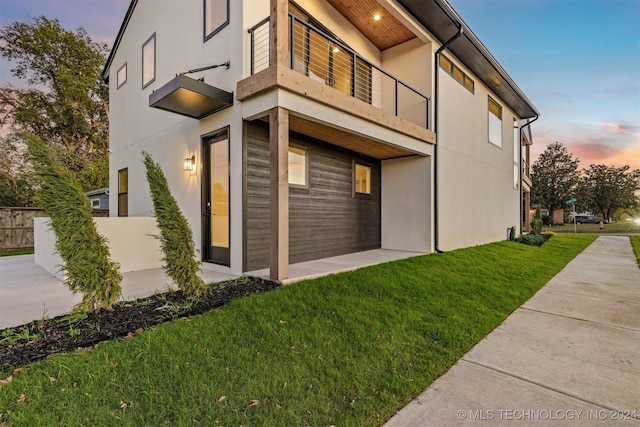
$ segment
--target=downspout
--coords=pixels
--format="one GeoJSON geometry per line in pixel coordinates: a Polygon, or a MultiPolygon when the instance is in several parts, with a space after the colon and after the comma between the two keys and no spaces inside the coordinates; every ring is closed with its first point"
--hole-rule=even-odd
{"type": "Polygon", "coordinates": [[[539,114],[536,114],[535,118],[531,121],[527,121],[527,123],[520,127],[518,135],[519,135],[519,192],[520,196],[519,201],[520,210],[519,231],[519,235],[523,235],[522,224],[522,210],[523,188],[523,180],[522,165],[523,167],[522,160],[522,131],[525,127],[529,126],[539,118],[539,114]]]}
{"type": "Polygon", "coordinates": [[[438,177],[438,158],[439,136],[439,131],[438,127],[439,121],[439,66],[440,54],[446,49],[458,38],[463,34],[463,25],[459,22],[455,23],[458,28],[458,32],[441,46],[435,53],[435,82],[434,121],[435,144],[434,149],[434,231],[435,251],[438,253],[444,253],[439,247],[439,195],[438,186],[439,182],[438,177]]]}

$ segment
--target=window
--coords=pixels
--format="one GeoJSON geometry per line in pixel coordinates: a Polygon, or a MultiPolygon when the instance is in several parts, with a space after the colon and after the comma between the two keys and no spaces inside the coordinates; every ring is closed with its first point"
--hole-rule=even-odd
{"type": "Polygon", "coordinates": [[[204,41],[206,41],[212,37],[223,28],[227,25],[229,21],[228,17],[229,13],[229,0],[204,0],[204,41]]]}
{"type": "Polygon", "coordinates": [[[473,80],[450,60],[445,55],[440,55],[439,59],[440,67],[450,75],[457,81],[462,85],[468,89],[472,93],[474,93],[475,84],[473,80]]]}
{"type": "Polygon", "coordinates": [[[514,173],[513,177],[514,181],[514,189],[519,189],[520,183],[519,181],[520,177],[520,168],[519,161],[520,157],[519,150],[520,146],[519,135],[519,121],[515,118],[513,118],[513,148],[514,152],[513,155],[514,173]]]}
{"type": "Polygon", "coordinates": [[[366,165],[355,163],[354,174],[354,192],[357,194],[371,194],[371,167],[366,165]]]}
{"type": "Polygon", "coordinates": [[[118,216],[123,217],[128,216],[128,168],[118,170],[118,216]]]}
{"type": "Polygon", "coordinates": [[[490,143],[502,148],[502,107],[494,100],[490,97],[488,97],[488,134],[490,143]]]}
{"type": "Polygon", "coordinates": [[[117,74],[117,87],[118,89],[123,86],[126,83],[127,79],[127,64],[126,62],[118,69],[117,74]]]}
{"type": "Polygon", "coordinates": [[[515,118],[513,118],[513,144],[514,150],[513,159],[514,163],[518,163],[520,158],[519,151],[520,142],[519,131],[519,121],[515,118]]]}
{"type": "Polygon", "coordinates": [[[202,197],[202,205],[206,213],[202,218],[203,260],[221,265],[230,266],[231,226],[232,220],[230,202],[230,185],[231,181],[229,152],[230,146],[230,135],[228,127],[216,131],[203,137],[202,143],[203,172],[202,177],[203,192],[202,197]]]}
{"type": "Polygon", "coordinates": [[[156,37],[155,33],[142,45],[142,85],[143,89],[145,88],[155,80],[156,56],[156,37]]]}
{"type": "Polygon", "coordinates": [[[90,199],[92,208],[100,208],[100,199],[98,198],[93,198],[95,199],[90,199]]]}
{"type": "Polygon", "coordinates": [[[306,187],[308,186],[307,182],[308,158],[306,149],[295,147],[289,147],[288,154],[288,183],[295,186],[306,187]]]}

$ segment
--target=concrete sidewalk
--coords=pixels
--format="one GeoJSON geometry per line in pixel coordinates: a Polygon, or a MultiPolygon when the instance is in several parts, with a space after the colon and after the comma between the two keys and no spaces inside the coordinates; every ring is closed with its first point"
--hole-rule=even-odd
{"type": "Polygon", "coordinates": [[[640,272],[627,236],[601,236],[569,264],[533,297],[517,310],[417,398],[386,423],[385,427],[501,425],[536,426],[567,425],[590,426],[613,425],[640,425],[640,272]]]}

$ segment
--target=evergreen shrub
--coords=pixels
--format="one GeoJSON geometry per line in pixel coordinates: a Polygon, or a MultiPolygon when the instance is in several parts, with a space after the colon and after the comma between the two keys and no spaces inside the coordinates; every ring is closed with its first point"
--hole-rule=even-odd
{"type": "Polygon", "coordinates": [[[146,174],[150,189],[156,220],[161,234],[155,237],[160,241],[163,254],[163,267],[166,273],[183,292],[188,295],[199,295],[206,290],[206,285],[198,275],[201,270],[201,263],[195,259],[196,253],[192,230],[188,222],[170,191],[166,178],[160,166],[154,161],[149,153],[143,152],[143,161],[146,168],[146,174]]]}
{"type": "Polygon", "coordinates": [[[72,172],[61,163],[56,154],[43,140],[32,134],[25,134],[25,139],[39,185],[37,200],[45,209],[50,218],[50,226],[56,237],[55,251],[61,256],[63,263],[60,270],[64,275],[64,284],[74,293],[81,293],[84,299],[75,307],[88,312],[103,308],[109,309],[121,296],[121,284],[122,277],[119,271],[119,264],[110,259],[110,250],[106,238],[98,233],[92,214],[91,204],[72,172]]]}

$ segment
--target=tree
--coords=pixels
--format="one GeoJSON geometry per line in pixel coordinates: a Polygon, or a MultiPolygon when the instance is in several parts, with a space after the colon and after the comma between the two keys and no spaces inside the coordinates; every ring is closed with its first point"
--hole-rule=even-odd
{"type": "Polygon", "coordinates": [[[16,142],[12,135],[0,137],[0,206],[14,207],[17,206],[33,206],[34,190],[35,186],[31,170],[26,159],[26,147],[16,142]]]}
{"type": "Polygon", "coordinates": [[[166,178],[161,168],[152,158],[150,154],[143,152],[143,161],[146,168],[146,174],[150,189],[152,201],[154,206],[154,214],[161,234],[157,237],[161,244],[164,263],[163,267],[167,274],[179,288],[187,295],[198,295],[206,290],[206,285],[197,273],[201,270],[200,262],[196,261],[195,245],[193,239],[193,234],[188,222],[170,191],[166,178]]]}
{"type": "MultiPolygon", "coordinates": [[[[50,20],[42,16],[33,20],[31,24],[16,22],[0,29],[0,53],[15,66],[11,71],[14,76],[27,82],[29,88],[19,88],[9,85],[0,86],[0,126],[9,128],[14,140],[13,150],[18,153],[24,146],[24,131],[36,135],[47,142],[67,168],[72,171],[83,189],[87,191],[108,186],[108,88],[100,77],[107,50],[106,44],[93,42],[84,29],[78,29],[75,33],[62,28],[57,20],[50,20]]],[[[3,181],[18,181],[21,171],[1,171],[3,181]],[[13,177],[6,177],[13,172],[13,177]]]]}
{"type": "Polygon", "coordinates": [[[538,158],[532,167],[532,191],[531,198],[533,203],[543,206],[549,210],[550,216],[550,224],[553,224],[553,210],[565,207],[565,201],[573,196],[578,180],[578,159],[574,160],[572,156],[560,142],[556,142],[548,145],[538,158]]]}
{"type": "Polygon", "coordinates": [[[121,276],[118,264],[110,259],[110,251],[105,238],[98,233],[92,214],[91,204],[73,175],[62,163],[50,146],[37,137],[27,134],[24,138],[34,165],[36,175],[39,180],[38,198],[50,218],[50,224],[56,236],[56,250],[63,260],[61,270],[65,276],[64,283],[74,293],[80,293],[84,296],[79,306],[82,310],[91,312],[101,308],[109,309],[121,296],[121,276]]]}
{"type": "Polygon", "coordinates": [[[589,169],[583,169],[578,188],[578,197],[585,209],[598,214],[607,219],[613,218],[618,209],[637,207],[638,202],[635,193],[640,187],[640,170],[631,170],[628,165],[617,168],[612,166],[598,165],[590,165],[589,169]]]}

